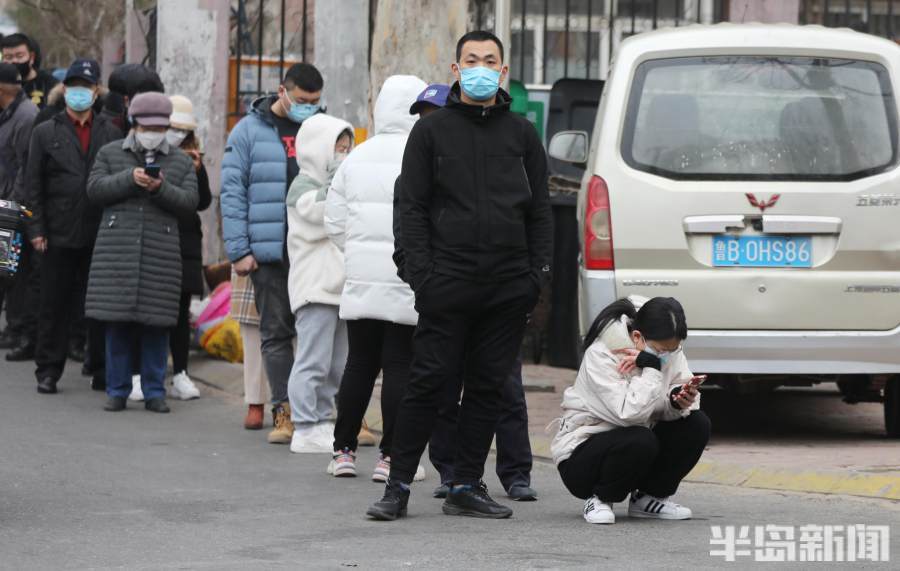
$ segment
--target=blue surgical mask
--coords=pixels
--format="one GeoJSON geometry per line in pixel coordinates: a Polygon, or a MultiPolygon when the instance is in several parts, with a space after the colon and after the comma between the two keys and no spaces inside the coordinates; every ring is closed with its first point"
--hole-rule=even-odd
{"type": "Polygon", "coordinates": [[[497,92],[499,88],[500,72],[483,66],[478,67],[460,68],[460,85],[464,94],[476,101],[484,101],[493,97],[497,92]]]}
{"type": "MultiPolygon", "coordinates": [[[[291,100],[289,96],[286,97],[291,102],[290,107],[285,109],[290,120],[297,123],[301,123],[318,112],[320,108],[319,104],[302,103],[298,103],[291,100]]],[[[283,100],[282,101],[282,105],[284,105],[283,100]]]]}
{"type": "Polygon", "coordinates": [[[69,108],[76,112],[82,112],[90,109],[94,101],[94,94],[91,89],[83,87],[67,87],[64,96],[66,104],[69,108]]]}
{"type": "Polygon", "coordinates": [[[682,347],[680,347],[674,351],[658,351],[656,350],[648,344],[646,343],[644,351],[658,357],[662,366],[665,367],[668,361],[675,355],[682,351],[682,347]]]}

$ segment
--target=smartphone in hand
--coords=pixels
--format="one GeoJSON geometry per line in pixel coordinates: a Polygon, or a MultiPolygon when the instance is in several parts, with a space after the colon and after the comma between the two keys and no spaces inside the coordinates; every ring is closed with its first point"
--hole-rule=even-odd
{"type": "Polygon", "coordinates": [[[150,177],[156,179],[160,177],[160,165],[153,164],[155,165],[147,165],[144,169],[145,174],[150,177]]]}
{"type": "Polygon", "coordinates": [[[679,387],[677,387],[671,391],[671,397],[673,401],[679,398],[684,391],[686,391],[688,386],[693,386],[694,388],[698,388],[708,379],[708,375],[696,375],[686,382],[679,387]]]}

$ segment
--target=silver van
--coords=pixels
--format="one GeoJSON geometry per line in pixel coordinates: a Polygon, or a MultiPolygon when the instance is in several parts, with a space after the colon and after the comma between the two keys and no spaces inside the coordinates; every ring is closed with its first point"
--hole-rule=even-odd
{"type": "Polygon", "coordinates": [[[548,146],[551,157],[587,165],[579,195],[578,216],[581,239],[579,298],[582,335],[600,310],[615,299],[633,294],[676,297],[685,307],[691,331],[687,346],[694,370],[712,374],[719,384],[743,389],[836,380],[848,402],[883,400],[888,434],[900,438],[900,202],[900,166],[898,162],[898,100],[894,87],[900,80],[900,47],[889,41],[852,31],[815,26],[718,24],[657,31],[629,38],[621,45],[602,95],[592,139],[577,130],[558,133],[548,146]]]}

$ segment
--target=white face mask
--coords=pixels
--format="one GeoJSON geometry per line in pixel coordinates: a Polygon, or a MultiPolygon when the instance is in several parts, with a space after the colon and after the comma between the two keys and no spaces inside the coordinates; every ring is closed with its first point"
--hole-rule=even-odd
{"type": "Polygon", "coordinates": [[[180,129],[170,128],[166,133],[166,139],[169,145],[178,149],[184,141],[186,139],[190,132],[185,130],[180,129]]]}
{"type": "Polygon", "coordinates": [[[138,143],[144,150],[151,151],[158,149],[166,138],[166,132],[146,131],[136,132],[135,137],[138,143]]]}

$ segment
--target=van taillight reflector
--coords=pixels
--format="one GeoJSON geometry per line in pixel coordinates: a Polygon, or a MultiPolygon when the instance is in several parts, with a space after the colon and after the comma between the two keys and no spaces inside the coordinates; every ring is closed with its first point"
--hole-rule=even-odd
{"type": "Polygon", "coordinates": [[[586,268],[596,270],[609,270],[614,269],[614,263],[609,194],[607,184],[601,177],[593,176],[590,180],[588,188],[585,217],[584,256],[586,268]]]}

